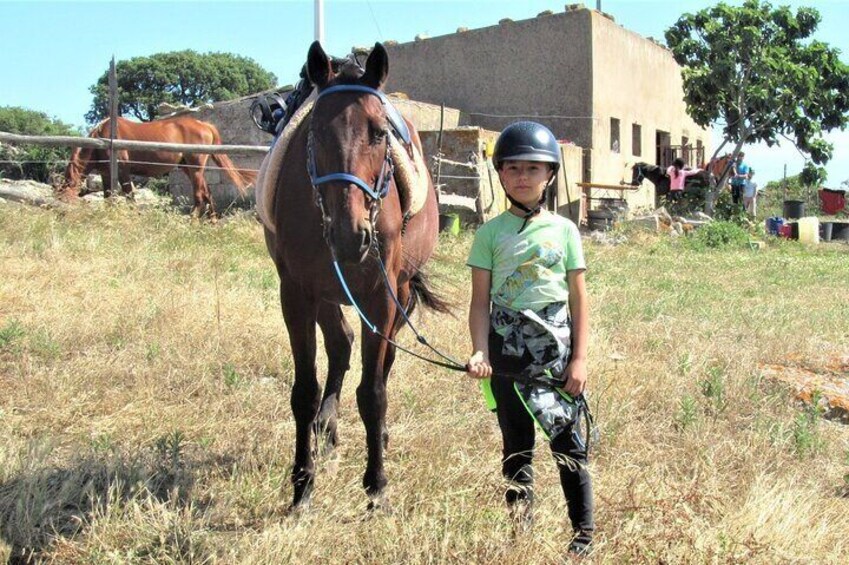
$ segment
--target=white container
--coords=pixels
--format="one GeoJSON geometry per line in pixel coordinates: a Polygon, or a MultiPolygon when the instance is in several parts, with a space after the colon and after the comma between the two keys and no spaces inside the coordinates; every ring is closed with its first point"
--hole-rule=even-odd
{"type": "Polygon", "coordinates": [[[819,219],[816,217],[803,217],[798,220],[798,225],[799,243],[808,243],[819,244],[819,219]]]}

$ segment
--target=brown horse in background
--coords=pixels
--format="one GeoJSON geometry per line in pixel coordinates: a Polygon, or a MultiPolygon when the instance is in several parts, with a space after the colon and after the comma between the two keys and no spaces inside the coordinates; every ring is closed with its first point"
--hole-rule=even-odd
{"type": "MultiPolygon", "coordinates": [[[[315,454],[311,441],[315,432],[329,451],[337,442],[337,412],[343,380],[349,364],[354,334],[339,305],[352,303],[335,272],[335,261],[354,301],[374,330],[363,320],[361,332],[362,375],[356,394],[358,409],[366,429],[367,463],[362,485],[371,499],[370,508],[380,504],[387,481],[384,470],[384,451],[386,444],[387,380],[395,358],[396,346],[383,338],[394,339],[405,320],[390,292],[409,313],[418,301],[433,309],[445,311],[447,307],[427,288],[421,270],[433,251],[437,240],[438,216],[436,194],[428,174],[426,202],[421,210],[406,221],[402,212],[402,202],[389,159],[391,119],[380,92],[388,73],[388,56],[382,45],[376,44],[363,69],[353,65],[344,66],[335,75],[327,55],[317,41],[309,49],[307,70],[319,94],[309,118],[294,131],[279,169],[270,226],[265,227],[266,244],[280,277],[280,299],[296,369],[290,402],[296,425],[295,455],[291,478],[294,487],[293,510],[309,503],[315,475],[315,454]],[[321,329],[328,359],[328,375],[323,395],[316,368],[316,324],[321,329]],[[386,277],[382,276],[381,260],[385,266],[386,277]]],[[[411,141],[420,151],[421,141],[408,120],[411,141]]]]}
{"type": "MultiPolygon", "coordinates": [[[[118,178],[124,194],[131,197],[133,192],[131,176],[157,177],[164,176],[177,166],[188,176],[193,188],[194,204],[192,215],[202,215],[207,211],[214,216],[215,208],[204,176],[209,154],[180,153],[169,151],[127,150],[117,150],[118,178]]],[[[139,123],[122,118],[117,119],[116,139],[185,144],[221,145],[221,137],[215,125],[184,115],[148,122],[139,123]]],[[[110,196],[109,169],[110,150],[105,149],[75,148],[65,172],[65,181],[59,190],[61,195],[70,198],[78,196],[82,177],[94,171],[101,174],[105,196],[110,196]]],[[[211,154],[212,159],[227,175],[243,194],[256,178],[256,172],[237,169],[226,154],[211,154]]],[[[89,132],[89,137],[110,139],[110,120],[106,119],[89,132]]]]}

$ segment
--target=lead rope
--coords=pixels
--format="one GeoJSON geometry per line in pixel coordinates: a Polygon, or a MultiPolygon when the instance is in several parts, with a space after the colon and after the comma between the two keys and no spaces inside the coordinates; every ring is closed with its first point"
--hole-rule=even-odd
{"type": "Polygon", "coordinates": [[[412,325],[405,311],[388,285],[388,282],[382,262],[378,257],[379,262],[387,284],[387,290],[402,313],[403,317],[417,335],[419,342],[424,344],[448,362],[445,362],[429,358],[419,354],[401,345],[379,331],[375,325],[369,321],[354,298],[344,278],[332,247],[330,247],[334,268],[341,285],[345,294],[348,298],[364,324],[375,334],[388,343],[405,352],[417,358],[435,365],[456,371],[466,371],[466,366],[443,354],[428,344],[426,340],[418,333],[412,325]]]}

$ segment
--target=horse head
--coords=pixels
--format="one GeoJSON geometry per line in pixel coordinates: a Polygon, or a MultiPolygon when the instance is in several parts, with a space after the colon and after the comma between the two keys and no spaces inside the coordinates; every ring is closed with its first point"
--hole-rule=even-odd
{"type": "Polygon", "coordinates": [[[645,172],[646,167],[647,163],[643,162],[639,162],[634,164],[632,168],[632,178],[630,184],[633,186],[639,186],[646,177],[645,172]]]}
{"type": "Polygon", "coordinates": [[[352,61],[344,65],[334,74],[328,57],[317,40],[310,46],[307,64],[308,75],[318,92],[312,113],[308,142],[308,169],[316,201],[322,213],[325,238],[337,260],[350,263],[362,262],[376,238],[377,215],[382,206],[381,200],[389,193],[393,170],[389,141],[390,129],[397,121],[397,114],[381,91],[388,74],[388,55],[381,43],[376,43],[363,68],[352,61]]]}
{"type": "Polygon", "coordinates": [[[85,176],[91,167],[90,162],[91,149],[77,147],[73,149],[69,160],[64,172],[64,179],[54,185],[54,190],[63,197],[72,198],[78,195],[85,176]]]}

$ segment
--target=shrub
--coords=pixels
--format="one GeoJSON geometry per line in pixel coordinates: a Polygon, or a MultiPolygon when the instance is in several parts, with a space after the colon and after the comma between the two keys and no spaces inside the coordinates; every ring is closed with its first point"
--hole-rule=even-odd
{"type": "Polygon", "coordinates": [[[745,229],[736,223],[729,221],[715,221],[707,224],[694,231],[693,234],[686,239],[690,247],[695,249],[737,247],[744,247],[748,245],[749,239],[749,234],[745,229]]]}
{"type": "MultiPolygon", "coordinates": [[[[47,147],[26,145],[16,146],[0,144],[0,172],[0,178],[8,178],[17,180],[30,179],[47,183],[52,175],[63,171],[70,155],[70,148],[47,147]]],[[[43,113],[18,107],[5,106],[0,108],[0,131],[22,135],[80,135],[73,127],[43,113]]]]}

